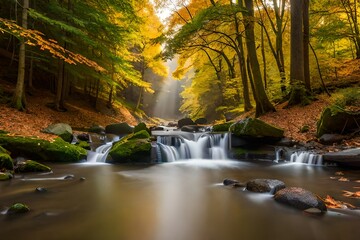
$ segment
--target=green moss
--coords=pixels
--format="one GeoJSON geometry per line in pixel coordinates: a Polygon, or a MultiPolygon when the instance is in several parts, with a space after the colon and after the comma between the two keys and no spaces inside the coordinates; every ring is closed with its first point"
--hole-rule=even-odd
{"type": "Polygon", "coordinates": [[[284,135],[284,130],[281,129],[266,123],[258,119],[248,118],[245,119],[237,123],[233,125],[232,125],[230,130],[235,136],[244,137],[265,137],[282,138],[284,135]]]}
{"type": "Polygon", "coordinates": [[[139,123],[138,125],[134,127],[134,133],[136,133],[140,131],[145,130],[149,133],[150,133],[149,127],[148,129],[145,123],[139,123]]]}
{"type": "Polygon", "coordinates": [[[28,172],[50,172],[51,170],[51,168],[47,166],[32,160],[26,160],[25,162],[18,164],[16,171],[21,173],[28,172]]]}
{"type": "Polygon", "coordinates": [[[231,125],[235,123],[233,122],[224,122],[226,123],[218,124],[214,125],[212,131],[215,132],[228,132],[231,125]]]}
{"type": "Polygon", "coordinates": [[[51,142],[44,140],[36,138],[24,137],[17,137],[2,135],[0,135],[0,144],[10,151],[18,156],[22,156],[34,159],[43,161],[66,162],[76,162],[86,157],[87,151],[80,147],[70,144],[66,142],[60,138],[58,138],[51,142]]]}
{"type": "Polygon", "coordinates": [[[76,144],[79,148],[80,147],[87,150],[91,150],[90,144],[88,142],[84,141],[80,141],[76,144]]]}
{"type": "Polygon", "coordinates": [[[305,133],[309,131],[310,129],[311,128],[307,125],[305,125],[301,127],[300,130],[301,133],[305,133]]]}
{"type": "Polygon", "coordinates": [[[7,212],[7,214],[12,214],[25,213],[30,211],[30,208],[26,205],[22,203],[16,203],[10,207],[7,212]]]}
{"type": "Polygon", "coordinates": [[[0,172],[0,181],[5,181],[11,179],[11,178],[10,174],[6,173],[0,172]]]}
{"type": "Polygon", "coordinates": [[[9,154],[5,153],[0,153],[0,169],[3,169],[4,168],[8,170],[13,170],[14,166],[13,164],[13,160],[9,154]]]}
{"type": "Polygon", "coordinates": [[[135,133],[128,137],[127,140],[142,139],[147,139],[151,136],[150,135],[146,130],[142,130],[140,131],[135,133]]]}
{"type": "Polygon", "coordinates": [[[118,162],[120,163],[133,161],[137,162],[141,162],[149,157],[151,152],[151,144],[149,140],[147,139],[132,139],[134,140],[129,140],[121,142],[119,142],[113,146],[109,153],[111,157],[113,162],[118,162]]]}

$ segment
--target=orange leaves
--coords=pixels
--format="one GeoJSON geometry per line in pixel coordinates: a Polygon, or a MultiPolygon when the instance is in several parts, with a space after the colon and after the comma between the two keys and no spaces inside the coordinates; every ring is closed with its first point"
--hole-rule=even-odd
{"type": "Polygon", "coordinates": [[[351,204],[344,202],[335,200],[335,199],[328,195],[327,195],[325,199],[322,199],[328,208],[333,209],[356,209],[356,207],[351,204]]]}
{"type": "Polygon", "coordinates": [[[343,190],[343,196],[353,198],[359,198],[360,200],[360,191],[354,192],[343,190]]]}

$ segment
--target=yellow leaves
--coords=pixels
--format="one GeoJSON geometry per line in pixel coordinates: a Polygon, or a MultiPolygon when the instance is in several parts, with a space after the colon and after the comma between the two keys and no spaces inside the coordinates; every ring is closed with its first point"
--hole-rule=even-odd
{"type": "Polygon", "coordinates": [[[353,198],[360,198],[360,191],[354,192],[343,190],[343,196],[353,198]]]}
{"type": "Polygon", "coordinates": [[[335,199],[328,195],[327,195],[325,199],[322,199],[328,208],[333,209],[348,209],[348,208],[352,209],[356,209],[356,207],[351,204],[344,202],[335,200],[335,199]]]}

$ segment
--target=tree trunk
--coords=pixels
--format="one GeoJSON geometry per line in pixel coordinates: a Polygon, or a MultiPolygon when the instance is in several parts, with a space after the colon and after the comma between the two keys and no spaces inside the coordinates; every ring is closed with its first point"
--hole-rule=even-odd
{"type": "Polygon", "coordinates": [[[258,60],[256,50],[254,28],[254,11],[253,0],[245,0],[245,4],[247,11],[242,13],[245,19],[245,26],[246,44],[250,61],[252,73],[254,84],[255,93],[258,99],[258,102],[256,106],[256,117],[260,116],[266,113],[275,111],[274,107],[269,100],[266,94],[263,83],[262,79],[260,66],[258,60]]]}
{"type": "Polygon", "coordinates": [[[304,79],[305,87],[308,92],[311,92],[310,72],[309,59],[309,39],[310,35],[309,30],[309,0],[302,0],[304,1],[303,10],[303,43],[304,53],[303,51],[304,57],[304,79]]]}
{"type": "MultiPolygon", "coordinates": [[[[24,89],[25,75],[25,63],[26,53],[25,44],[25,40],[21,39],[20,42],[19,54],[18,73],[17,82],[14,94],[12,100],[11,105],[15,108],[19,110],[25,110],[26,106],[25,93],[24,89]]],[[[22,19],[22,27],[26,29],[27,29],[27,20],[29,4],[29,0],[24,0],[23,2],[22,19]]]]}
{"type": "Polygon", "coordinates": [[[63,89],[64,75],[64,61],[60,59],[58,61],[58,72],[57,83],[55,101],[55,110],[59,111],[63,111],[61,102],[63,89]]]}

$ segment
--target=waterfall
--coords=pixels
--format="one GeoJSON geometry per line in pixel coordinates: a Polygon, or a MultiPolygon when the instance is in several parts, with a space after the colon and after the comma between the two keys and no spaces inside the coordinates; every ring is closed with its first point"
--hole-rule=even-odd
{"type": "Polygon", "coordinates": [[[114,142],[119,141],[120,137],[118,136],[113,136],[109,137],[107,136],[103,139],[107,141],[105,144],[101,145],[94,150],[96,151],[88,151],[87,158],[87,163],[102,163],[106,162],[106,159],[111,148],[114,142]]]}
{"type": "Polygon", "coordinates": [[[161,136],[157,136],[157,153],[157,158],[158,162],[171,162],[179,160],[190,159],[227,159],[227,151],[229,147],[229,134],[227,133],[216,134],[204,133],[194,133],[193,137],[189,139],[184,138],[183,136],[173,135],[161,136]]]}
{"type": "Polygon", "coordinates": [[[290,160],[292,162],[309,164],[316,165],[322,165],[322,155],[304,151],[300,152],[296,152],[291,155],[290,160]]]}

